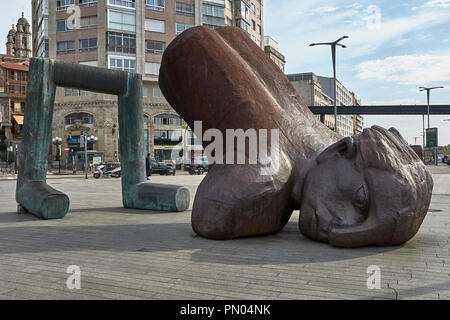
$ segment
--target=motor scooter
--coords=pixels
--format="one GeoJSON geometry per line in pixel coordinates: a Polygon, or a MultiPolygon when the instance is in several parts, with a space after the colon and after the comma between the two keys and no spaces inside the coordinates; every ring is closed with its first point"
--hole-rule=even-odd
{"type": "Polygon", "coordinates": [[[95,179],[98,179],[103,177],[107,177],[120,178],[121,176],[121,167],[117,167],[113,169],[105,171],[105,166],[104,164],[100,164],[97,168],[93,175],[95,179]]]}

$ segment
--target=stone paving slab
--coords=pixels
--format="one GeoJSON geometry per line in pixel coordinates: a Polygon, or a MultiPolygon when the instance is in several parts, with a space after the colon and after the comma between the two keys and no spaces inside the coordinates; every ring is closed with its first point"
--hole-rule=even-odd
{"type": "MultiPolygon", "coordinates": [[[[64,219],[43,221],[29,215],[17,215],[14,197],[15,180],[0,180],[0,299],[248,299],[446,299],[450,299],[450,191],[450,177],[445,168],[434,168],[435,191],[429,213],[416,237],[403,246],[343,249],[312,241],[302,236],[298,230],[298,212],[294,213],[284,230],[275,235],[227,241],[216,241],[204,239],[193,233],[190,224],[190,211],[179,213],[154,212],[123,209],[121,201],[120,179],[87,180],[77,177],[60,177],[48,180],[50,185],[69,194],[72,208],[64,219]],[[81,290],[69,290],[65,284],[69,276],[66,271],[71,264],[81,267],[81,290]],[[368,278],[367,269],[372,264],[381,268],[381,289],[369,290],[366,284],[368,278]]],[[[192,202],[197,188],[204,176],[193,176],[182,174],[174,177],[152,176],[152,182],[186,185],[190,190],[192,202]]]]}

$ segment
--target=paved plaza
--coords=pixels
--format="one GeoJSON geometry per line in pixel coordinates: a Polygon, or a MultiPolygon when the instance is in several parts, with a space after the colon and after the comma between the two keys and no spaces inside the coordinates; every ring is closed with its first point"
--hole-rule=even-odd
{"type": "MultiPolygon", "coordinates": [[[[390,247],[369,247],[353,249],[337,248],[305,238],[298,230],[298,212],[294,213],[286,227],[276,235],[227,241],[208,240],[194,235],[190,223],[191,212],[169,213],[123,209],[121,201],[120,179],[85,180],[82,176],[49,176],[48,184],[70,195],[71,208],[65,219],[45,221],[29,215],[17,215],[14,197],[16,180],[1,178],[0,187],[0,299],[450,299],[450,167],[432,168],[435,185],[430,211],[417,235],[404,246],[390,247]],[[68,277],[67,268],[73,264],[81,268],[81,289],[69,290],[65,284],[68,277]],[[377,265],[381,271],[381,289],[367,289],[367,267],[377,265]]],[[[181,173],[175,177],[153,176],[152,182],[186,185],[191,191],[191,208],[195,191],[204,176],[191,176],[181,173]]]]}

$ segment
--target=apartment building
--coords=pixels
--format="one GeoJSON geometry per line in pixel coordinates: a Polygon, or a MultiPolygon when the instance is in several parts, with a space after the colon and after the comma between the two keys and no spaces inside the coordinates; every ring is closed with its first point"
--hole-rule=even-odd
{"type": "Polygon", "coordinates": [[[264,36],[264,51],[269,57],[283,72],[284,74],[285,70],[285,66],[286,62],[285,56],[280,53],[279,50],[278,45],[279,45],[277,41],[275,41],[272,37],[268,36],[264,36]]]}
{"type": "MultiPolygon", "coordinates": [[[[305,103],[309,106],[333,106],[333,99],[331,98],[333,95],[333,78],[323,77],[310,72],[311,73],[304,73],[292,74],[286,75],[305,103]]],[[[350,136],[356,134],[361,133],[363,129],[363,117],[360,115],[338,115],[338,130],[341,135],[346,136],[350,136]]],[[[361,101],[357,98],[355,93],[351,92],[342,85],[341,82],[337,81],[337,106],[347,106],[360,105],[361,101]]],[[[326,115],[320,120],[323,122],[330,128],[334,128],[334,115],[326,115]]],[[[315,116],[320,119],[319,115],[315,116]]]]}
{"type": "MultiPolygon", "coordinates": [[[[337,106],[353,106],[353,93],[346,88],[338,79],[336,82],[336,96],[337,106]]],[[[346,136],[352,136],[354,133],[353,115],[338,115],[337,120],[338,131],[341,135],[346,136]]],[[[318,76],[319,81],[322,86],[324,93],[331,97],[333,96],[333,78],[327,77],[318,76]]]]}
{"type": "MultiPolygon", "coordinates": [[[[305,104],[309,106],[328,106],[333,107],[333,100],[327,95],[323,92],[322,85],[320,84],[318,76],[311,72],[307,73],[291,74],[287,75],[287,76],[293,86],[302,99],[305,104]]],[[[334,128],[334,115],[325,115],[321,117],[319,114],[314,116],[320,120],[330,128],[334,128]]]]}
{"type": "MultiPolygon", "coordinates": [[[[165,49],[175,37],[193,26],[203,25],[215,29],[227,25],[240,26],[262,49],[263,43],[263,4],[262,0],[107,0],[32,0],[33,20],[33,55],[88,65],[140,73],[143,77],[143,85],[146,149],[157,161],[168,162],[182,149],[183,131],[186,127],[185,123],[169,105],[164,98],[158,85],[158,77],[162,55],[165,49]]],[[[54,135],[64,138],[63,147],[69,146],[71,151],[64,160],[70,167],[82,162],[84,149],[78,143],[81,132],[99,137],[97,144],[88,147],[89,157],[106,161],[118,161],[118,141],[117,100],[114,96],[89,92],[67,88],[57,88],[53,129],[54,135]]]]}

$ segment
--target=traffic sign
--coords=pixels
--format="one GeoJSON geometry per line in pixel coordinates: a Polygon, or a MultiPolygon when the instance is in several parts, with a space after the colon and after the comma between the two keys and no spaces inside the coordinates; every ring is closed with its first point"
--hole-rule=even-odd
{"type": "Polygon", "coordinates": [[[69,147],[65,147],[64,150],[67,154],[70,150],[70,148],[69,147]]]}

